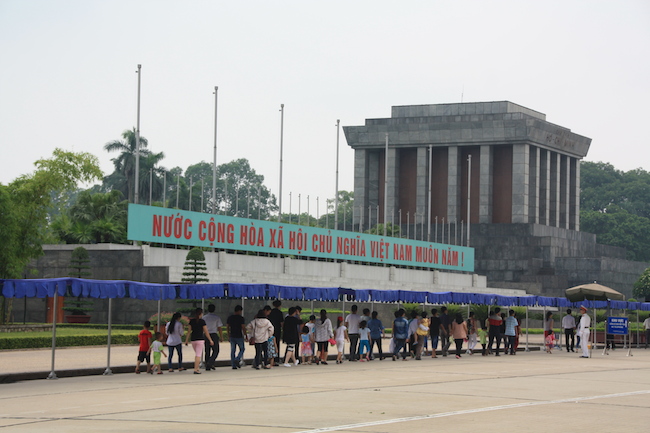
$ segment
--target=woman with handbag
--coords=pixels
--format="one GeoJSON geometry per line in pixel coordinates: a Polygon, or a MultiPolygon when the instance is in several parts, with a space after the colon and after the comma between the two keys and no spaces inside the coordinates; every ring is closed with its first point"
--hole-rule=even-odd
{"type": "Polygon", "coordinates": [[[166,330],[167,338],[166,343],[169,349],[168,364],[168,372],[174,372],[172,361],[172,358],[175,350],[177,352],[178,360],[178,366],[177,370],[182,371],[186,369],[181,365],[183,364],[182,349],[182,337],[184,329],[182,323],[180,322],[181,316],[181,312],[175,312],[170,321],[166,325],[166,330]]]}
{"type": "Polygon", "coordinates": [[[320,310],[320,319],[316,321],[315,328],[315,338],[318,348],[318,353],[315,358],[316,364],[323,363],[321,364],[327,365],[327,360],[329,340],[334,338],[331,320],[327,317],[327,313],[325,309],[320,310]]]}
{"type": "Polygon", "coordinates": [[[263,310],[259,310],[255,318],[248,325],[247,329],[248,333],[251,337],[249,339],[249,344],[254,344],[256,353],[252,367],[259,370],[261,366],[266,369],[271,367],[267,365],[268,361],[268,340],[274,333],[274,327],[268,319],[263,310]]]}

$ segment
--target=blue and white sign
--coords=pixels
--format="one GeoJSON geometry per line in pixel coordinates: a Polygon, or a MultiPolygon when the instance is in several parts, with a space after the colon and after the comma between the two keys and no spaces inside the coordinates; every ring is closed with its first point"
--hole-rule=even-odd
{"type": "Polygon", "coordinates": [[[607,334],[620,335],[628,335],[628,317],[608,317],[607,322],[607,334]]]}

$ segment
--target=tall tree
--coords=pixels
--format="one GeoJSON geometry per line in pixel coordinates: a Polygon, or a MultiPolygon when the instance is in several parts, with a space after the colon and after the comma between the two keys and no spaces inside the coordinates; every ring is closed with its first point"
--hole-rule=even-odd
{"type": "Polygon", "coordinates": [[[627,248],[627,258],[631,260],[644,261],[650,261],[650,173],[640,169],[632,170],[625,172],[618,170],[610,164],[599,162],[583,162],[581,166],[581,230],[596,234],[599,243],[627,248]]]}
{"type": "Polygon", "coordinates": [[[89,182],[101,179],[102,175],[96,156],[86,153],[76,153],[55,149],[52,158],[39,160],[35,164],[37,168],[33,174],[21,176],[8,185],[0,185],[0,222],[0,278],[19,278],[23,270],[30,260],[42,255],[42,243],[47,235],[48,211],[51,209],[54,197],[63,197],[70,191],[76,188],[78,182],[89,182]]]}
{"type": "Polygon", "coordinates": [[[335,229],[351,231],[352,229],[354,202],[354,193],[351,191],[340,190],[338,193],[338,227],[335,227],[335,201],[333,198],[327,200],[327,212],[325,215],[321,215],[319,221],[319,226],[335,229]]]}
{"type": "MultiPolygon", "coordinates": [[[[127,198],[129,202],[133,202],[135,176],[136,154],[136,134],[134,129],[130,130],[125,130],[122,134],[123,140],[115,140],[105,144],[104,149],[108,152],[119,152],[118,156],[112,159],[116,170],[104,180],[109,189],[116,189],[122,192],[127,198]]],[[[138,191],[143,203],[148,196],[149,188],[149,170],[164,158],[164,153],[153,154],[148,148],[148,140],[140,135],[139,145],[140,144],[139,155],[140,153],[139,187],[138,191]]]]}
{"type": "MultiPolygon", "coordinates": [[[[243,158],[217,166],[216,194],[217,198],[216,209],[217,213],[233,216],[266,219],[277,209],[275,198],[264,184],[264,176],[258,174],[251,168],[248,160],[243,158]]],[[[189,166],[185,172],[185,176],[180,179],[179,208],[184,209],[189,209],[189,196],[190,184],[192,188],[192,210],[212,213],[212,164],[203,161],[199,163],[189,166]],[[203,197],[203,207],[201,208],[201,197],[203,197]],[[203,188],[201,188],[201,180],[203,180],[203,188]]],[[[174,196],[172,204],[176,203],[174,196]]],[[[176,185],[174,185],[174,193],[176,190],[176,185]]]]}
{"type": "Polygon", "coordinates": [[[633,296],[642,302],[644,298],[646,303],[650,301],[650,267],[648,267],[634,284],[633,296]]]}
{"type": "Polygon", "coordinates": [[[114,190],[108,193],[93,193],[86,191],[80,193],[76,202],[70,207],[66,213],[56,217],[51,225],[52,230],[59,239],[67,243],[126,243],[127,207],[127,202],[122,199],[122,192],[114,190]]]}

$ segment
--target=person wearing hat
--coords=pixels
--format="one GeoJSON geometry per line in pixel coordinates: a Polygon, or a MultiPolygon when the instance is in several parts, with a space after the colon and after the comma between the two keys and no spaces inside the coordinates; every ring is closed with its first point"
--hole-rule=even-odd
{"type": "Polygon", "coordinates": [[[583,306],[580,307],[581,318],[578,327],[578,333],[580,337],[581,341],[581,345],[582,353],[581,358],[589,358],[589,344],[590,328],[591,320],[588,314],[587,308],[583,306]]]}

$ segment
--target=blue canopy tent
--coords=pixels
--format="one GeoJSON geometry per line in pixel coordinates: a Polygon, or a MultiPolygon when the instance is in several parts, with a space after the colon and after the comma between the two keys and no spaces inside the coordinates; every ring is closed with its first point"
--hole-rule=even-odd
{"type": "MultiPolygon", "coordinates": [[[[396,303],[403,302],[440,305],[444,304],[520,306],[529,307],[535,306],[563,308],[578,308],[581,304],[592,309],[611,308],[641,311],[650,311],[650,303],[630,302],[619,300],[584,300],[580,302],[572,302],[568,299],[539,296],[507,296],[492,294],[461,292],[433,292],[398,290],[355,289],[336,287],[315,287],[283,286],[267,284],[248,284],[230,283],[208,284],[162,284],[117,280],[92,280],[66,277],[46,279],[0,279],[1,293],[5,298],[55,298],[66,295],[85,298],[108,299],[109,303],[108,346],[108,356],[106,374],[110,374],[110,364],[111,300],[117,298],[126,298],[157,301],[179,299],[232,298],[253,299],[276,298],[301,301],[318,301],[335,302],[342,299],[344,303],[346,298],[361,302],[369,302],[396,303]]],[[[54,369],[54,356],[56,345],[56,323],[54,323],[52,334],[52,366],[49,378],[57,378],[54,369]]]]}

